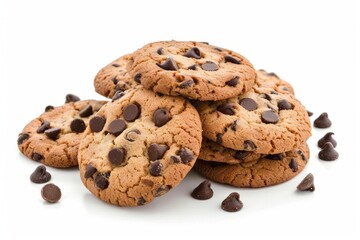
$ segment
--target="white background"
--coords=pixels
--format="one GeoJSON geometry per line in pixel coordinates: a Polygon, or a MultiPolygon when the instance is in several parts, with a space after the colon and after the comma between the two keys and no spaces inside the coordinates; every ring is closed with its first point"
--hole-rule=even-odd
{"type": "Polygon", "coordinates": [[[355,84],[359,82],[359,62],[356,63],[356,50],[359,51],[359,6],[355,1],[210,1],[181,0],[177,1],[42,1],[34,0],[28,1],[0,1],[0,53],[1,112],[0,183],[1,187],[0,238],[23,235],[54,239],[69,235],[97,239],[135,237],[157,238],[198,237],[215,236],[221,239],[232,236],[237,239],[275,238],[280,239],[302,239],[306,236],[330,239],[346,236],[340,239],[353,239],[359,235],[359,198],[359,135],[359,94],[355,84]],[[63,196],[58,204],[51,205],[44,203],[40,195],[41,185],[30,183],[29,176],[38,164],[23,157],[18,151],[16,142],[18,134],[27,122],[41,114],[47,104],[62,105],[68,92],[76,94],[83,98],[103,99],[93,89],[93,78],[99,69],[119,56],[133,51],[151,41],[172,39],[204,41],[239,52],[248,58],[257,69],[261,68],[275,72],[294,86],[297,96],[307,108],[315,113],[312,121],[322,112],[328,112],[334,126],[325,130],[313,129],[313,135],[308,142],[311,149],[311,159],[304,171],[291,181],[277,186],[260,189],[239,189],[213,183],[214,197],[207,201],[196,201],[188,195],[204,178],[192,172],[177,188],[146,206],[133,208],[120,208],[103,203],[89,193],[80,181],[77,170],[60,170],[48,168],[53,177],[51,181],[61,187],[63,196]],[[328,131],[335,132],[340,158],[333,162],[322,162],[317,157],[317,140],[328,131]],[[233,190],[240,193],[245,208],[236,213],[227,213],[220,209],[220,202],[233,190]],[[316,192],[300,193],[295,191],[297,185],[309,171],[315,175],[316,192]]]}

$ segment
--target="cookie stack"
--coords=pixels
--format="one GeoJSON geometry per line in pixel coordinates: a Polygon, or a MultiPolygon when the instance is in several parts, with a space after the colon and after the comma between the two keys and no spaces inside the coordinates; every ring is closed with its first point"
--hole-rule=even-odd
{"type": "Polygon", "coordinates": [[[311,134],[310,122],[305,109],[294,96],[293,88],[274,74],[263,71],[256,71],[248,60],[236,52],[204,43],[194,42],[165,41],[148,44],[131,54],[125,55],[107,65],[99,71],[94,80],[95,90],[100,94],[111,99],[108,103],[93,100],[81,101],[74,96],[68,96],[69,102],[59,107],[47,107],[46,112],[26,126],[18,138],[19,149],[30,158],[50,166],[64,168],[79,165],[81,179],[84,184],[94,195],[107,202],[121,206],[134,206],[143,205],[164,194],[177,185],[193,167],[200,173],[211,180],[240,187],[262,187],[284,182],[299,173],[304,167],[309,157],[309,151],[305,142],[311,134]]]}

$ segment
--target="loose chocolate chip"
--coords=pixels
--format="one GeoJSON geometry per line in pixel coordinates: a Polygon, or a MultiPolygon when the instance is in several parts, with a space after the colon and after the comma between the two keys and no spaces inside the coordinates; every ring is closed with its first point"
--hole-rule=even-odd
{"type": "Polygon", "coordinates": [[[201,200],[205,200],[210,199],[213,195],[213,191],[211,188],[211,183],[207,180],[206,180],[201,183],[192,191],[191,196],[196,199],[201,200]]]}
{"type": "Polygon", "coordinates": [[[272,99],[270,95],[265,93],[264,93],[260,95],[261,97],[269,101],[273,100],[272,99]]]}
{"type": "Polygon", "coordinates": [[[200,50],[196,47],[194,47],[190,49],[183,55],[186,57],[192,58],[199,59],[201,58],[201,54],[200,50]]]}
{"type": "Polygon", "coordinates": [[[157,67],[158,66],[163,69],[165,70],[174,71],[178,70],[179,68],[177,64],[173,58],[171,57],[169,57],[165,62],[161,64],[157,63],[157,67]]]}
{"type": "Polygon", "coordinates": [[[38,128],[36,132],[39,133],[44,133],[45,131],[46,130],[50,128],[50,122],[46,121],[42,122],[40,126],[38,128]]]}
{"type": "Polygon", "coordinates": [[[170,148],[166,145],[158,144],[154,143],[150,145],[147,151],[148,152],[148,156],[151,161],[154,161],[162,158],[167,150],[170,148]]]}
{"type": "Polygon", "coordinates": [[[228,55],[226,55],[225,58],[225,63],[230,62],[236,64],[241,64],[241,61],[237,59],[232,56],[228,55]]]}
{"type": "Polygon", "coordinates": [[[310,172],[300,183],[297,187],[298,190],[301,191],[311,191],[311,192],[315,191],[314,181],[314,177],[310,172]]]}
{"type": "Polygon", "coordinates": [[[182,163],[186,164],[193,160],[194,158],[194,154],[189,150],[185,148],[181,148],[180,152],[179,153],[180,158],[182,162],[182,163]]]}
{"type": "Polygon", "coordinates": [[[84,179],[85,177],[86,179],[92,177],[92,175],[96,173],[97,171],[97,169],[90,164],[89,163],[86,167],[84,175],[84,179]]]}
{"type": "Polygon", "coordinates": [[[153,115],[153,120],[155,124],[156,127],[161,127],[167,123],[171,118],[168,109],[164,108],[160,108],[156,110],[153,115]]]}
{"type": "Polygon", "coordinates": [[[338,159],[339,155],[337,151],[334,148],[334,147],[331,142],[327,142],[323,147],[321,151],[320,151],[318,155],[321,160],[330,161],[332,161],[338,159]]]}
{"type": "Polygon", "coordinates": [[[235,87],[239,82],[239,77],[237,76],[233,78],[226,82],[225,84],[231,87],[235,87]]]}
{"type": "Polygon", "coordinates": [[[313,112],[307,110],[307,113],[310,118],[313,114],[313,112]]]}
{"type": "Polygon", "coordinates": [[[92,105],[88,105],[80,111],[79,114],[80,117],[87,117],[93,114],[93,110],[92,105]]]}
{"type": "Polygon", "coordinates": [[[142,75],[141,73],[137,73],[134,77],[135,82],[139,83],[140,84],[141,83],[141,79],[142,75]]]}
{"type": "Polygon", "coordinates": [[[196,70],[196,66],[198,65],[194,64],[192,66],[191,64],[188,68],[188,70],[196,70]]]}
{"type": "Polygon", "coordinates": [[[305,153],[304,155],[303,151],[299,150],[296,152],[302,157],[300,158],[304,161],[306,160],[305,153]]]}
{"type": "Polygon", "coordinates": [[[48,182],[51,178],[51,174],[50,173],[46,171],[46,167],[42,165],[40,166],[38,166],[32,174],[31,173],[30,179],[32,182],[37,183],[44,183],[48,182]]]}
{"type": "Polygon", "coordinates": [[[146,201],[145,200],[143,197],[140,197],[137,202],[137,206],[141,206],[145,204],[146,201]]]}
{"type": "Polygon", "coordinates": [[[121,91],[123,90],[119,90],[117,91],[116,91],[112,99],[112,102],[114,102],[114,101],[119,99],[125,95],[125,92],[121,91]]]}
{"type": "Polygon", "coordinates": [[[61,197],[61,191],[59,187],[51,183],[47,184],[41,189],[41,194],[43,199],[48,202],[51,203],[55,203],[59,201],[61,197]]]}
{"type": "Polygon", "coordinates": [[[120,65],[116,63],[113,63],[112,66],[115,67],[120,67],[120,65]]]}
{"type": "Polygon", "coordinates": [[[264,157],[265,158],[271,160],[281,160],[283,159],[283,155],[281,154],[269,154],[264,157]]]}
{"type": "Polygon", "coordinates": [[[323,113],[316,119],[315,118],[314,125],[314,126],[318,128],[326,128],[330,127],[332,123],[331,122],[329,118],[328,119],[328,114],[325,112],[323,113]]]}
{"type": "Polygon", "coordinates": [[[281,110],[288,110],[293,109],[293,107],[287,100],[283,99],[283,100],[278,101],[278,109],[281,110]]]}
{"type": "Polygon", "coordinates": [[[32,159],[32,160],[36,161],[40,161],[44,158],[43,157],[42,155],[35,152],[33,152],[31,157],[32,159]]]}
{"type": "Polygon", "coordinates": [[[292,170],[293,172],[297,172],[298,169],[298,165],[295,159],[292,158],[290,161],[289,166],[292,170]]]}
{"type": "Polygon", "coordinates": [[[185,81],[181,83],[180,83],[179,87],[180,89],[184,89],[194,84],[195,83],[194,80],[190,79],[190,80],[185,81]]]}
{"type": "Polygon", "coordinates": [[[73,132],[77,133],[81,133],[85,131],[86,127],[85,122],[81,119],[75,119],[71,122],[70,127],[72,131],[73,132]]]}
{"type": "Polygon", "coordinates": [[[158,160],[153,162],[151,162],[149,167],[149,171],[152,176],[161,176],[162,166],[163,166],[161,162],[158,160]]]}
{"type": "Polygon", "coordinates": [[[74,102],[80,101],[80,98],[78,96],[71,94],[67,94],[66,97],[65,103],[74,102]]]}
{"type": "Polygon", "coordinates": [[[270,76],[274,77],[279,78],[274,72],[269,72],[271,73],[265,73],[269,76],[270,76]]]}
{"type": "Polygon", "coordinates": [[[132,103],[125,107],[123,114],[124,115],[124,119],[129,122],[133,122],[134,121],[140,116],[141,112],[141,111],[140,107],[136,104],[132,103]]]}
{"type": "Polygon", "coordinates": [[[110,150],[108,154],[108,159],[111,163],[115,165],[119,165],[124,162],[126,154],[126,150],[123,148],[114,148],[110,150]]]}
{"type": "Polygon", "coordinates": [[[326,142],[331,142],[334,148],[338,145],[337,144],[336,140],[332,138],[332,134],[333,136],[334,134],[333,132],[329,132],[325,134],[318,142],[318,146],[321,148],[323,148],[325,146],[326,142]]]}
{"type": "Polygon", "coordinates": [[[236,151],[234,155],[233,156],[234,158],[239,160],[243,160],[247,157],[245,156],[248,156],[250,152],[248,151],[236,151]]]}
{"type": "Polygon", "coordinates": [[[45,107],[45,112],[48,112],[54,109],[54,107],[50,105],[49,105],[45,107]]]}
{"type": "Polygon", "coordinates": [[[258,147],[250,140],[245,140],[243,144],[243,149],[246,151],[253,151],[258,147]]]}
{"type": "Polygon", "coordinates": [[[116,119],[111,122],[108,127],[108,132],[113,135],[117,137],[118,136],[125,130],[127,126],[125,122],[126,121],[124,121],[120,119],[116,119]]]}
{"type": "Polygon", "coordinates": [[[157,53],[160,55],[163,55],[164,53],[164,49],[161,47],[157,49],[157,53]]]}
{"type": "Polygon", "coordinates": [[[134,130],[130,130],[129,133],[128,131],[125,137],[125,139],[131,142],[134,142],[138,136],[139,135],[141,134],[139,130],[137,129],[132,129],[134,130]]]}
{"type": "Polygon", "coordinates": [[[217,112],[218,111],[222,113],[228,115],[234,115],[235,113],[235,105],[230,103],[222,103],[224,104],[220,104],[217,108],[217,112]]]}
{"type": "Polygon", "coordinates": [[[30,136],[28,134],[24,133],[20,133],[17,140],[17,144],[19,145],[21,144],[28,139],[29,139],[30,136]]]}
{"type": "Polygon", "coordinates": [[[206,71],[216,71],[218,70],[218,66],[213,62],[209,61],[206,62],[201,65],[201,68],[206,71]]]}
{"type": "Polygon", "coordinates": [[[180,163],[180,159],[176,156],[171,156],[170,159],[172,162],[173,163],[178,164],[176,163],[180,163]]]}
{"type": "Polygon", "coordinates": [[[50,139],[54,140],[55,141],[58,137],[59,133],[60,135],[61,129],[59,128],[51,128],[44,131],[44,132],[46,136],[50,139]]]}
{"type": "Polygon", "coordinates": [[[221,207],[222,209],[228,212],[236,212],[242,209],[243,205],[243,204],[240,200],[240,196],[238,193],[234,192],[233,192],[222,202],[221,207]]]}
{"type": "Polygon", "coordinates": [[[236,131],[237,129],[237,121],[236,120],[232,123],[231,124],[230,126],[231,130],[236,131]]]}
{"type": "Polygon", "coordinates": [[[253,99],[249,98],[244,98],[240,100],[240,105],[244,108],[249,111],[252,111],[257,109],[257,104],[253,99]]]}
{"type": "Polygon", "coordinates": [[[263,123],[270,124],[276,124],[279,120],[278,116],[274,111],[270,110],[266,111],[264,111],[261,115],[261,119],[263,123]]]}
{"type": "Polygon", "coordinates": [[[91,131],[94,132],[98,132],[102,131],[103,128],[105,124],[106,120],[104,117],[98,116],[94,116],[94,117],[90,119],[89,123],[91,131]]]}
{"type": "Polygon", "coordinates": [[[219,133],[217,134],[216,135],[216,142],[221,145],[222,143],[222,135],[223,134],[219,133]]]}
{"type": "Polygon", "coordinates": [[[107,175],[109,174],[100,173],[96,175],[94,182],[96,187],[100,189],[101,190],[103,190],[107,188],[109,184],[108,180],[108,176],[107,175]]]}

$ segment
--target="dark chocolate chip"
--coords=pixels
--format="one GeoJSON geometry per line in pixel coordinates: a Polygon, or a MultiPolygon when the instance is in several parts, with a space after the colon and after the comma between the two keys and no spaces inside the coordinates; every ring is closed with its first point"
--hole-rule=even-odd
{"type": "Polygon", "coordinates": [[[275,91],[273,90],[269,93],[272,94],[277,95],[279,94],[275,91]]]}
{"type": "Polygon", "coordinates": [[[103,190],[107,188],[109,184],[108,180],[108,176],[107,175],[109,174],[100,173],[98,174],[97,174],[94,180],[95,186],[101,190],[103,190]]]}
{"type": "Polygon", "coordinates": [[[190,150],[185,148],[181,148],[179,154],[180,158],[182,162],[182,163],[186,164],[193,160],[194,159],[194,155],[190,150]]]}
{"type": "Polygon", "coordinates": [[[194,64],[192,66],[191,64],[188,68],[188,70],[196,70],[196,66],[198,65],[194,64]]]}
{"type": "Polygon", "coordinates": [[[84,175],[84,179],[85,177],[86,179],[92,177],[92,175],[96,173],[97,171],[97,169],[90,164],[89,163],[86,167],[84,175]]]}
{"type": "Polygon", "coordinates": [[[239,160],[243,160],[248,156],[250,152],[248,151],[236,151],[234,155],[233,156],[234,158],[239,160]]]}
{"type": "Polygon", "coordinates": [[[160,127],[161,127],[167,123],[171,118],[170,114],[167,108],[160,108],[156,110],[153,115],[153,120],[155,124],[155,126],[160,127]]]}
{"type": "Polygon", "coordinates": [[[218,70],[218,66],[213,62],[209,61],[206,62],[201,65],[201,68],[206,71],[216,71],[218,70]]]}
{"type": "Polygon", "coordinates": [[[112,66],[115,67],[120,67],[120,65],[116,63],[113,63],[112,66]]]}
{"type": "Polygon", "coordinates": [[[286,87],[281,88],[285,91],[288,91],[288,88],[286,87]]]}
{"type": "Polygon", "coordinates": [[[211,183],[207,180],[206,180],[201,183],[192,191],[191,196],[196,199],[201,200],[205,200],[210,199],[213,195],[213,191],[211,188],[211,183]]]}
{"type": "MultiPolygon", "coordinates": [[[[112,82],[116,85],[118,82],[117,77],[117,75],[116,75],[111,78],[112,82]]],[[[116,91],[118,87],[118,86],[116,86],[115,89],[116,91]]]]}
{"type": "Polygon", "coordinates": [[[321,151],[320,151],[318,155],[321,160],[330,161],[332,161],[338,159],[339,155],[337,151],[334,148],[334,147],[331,142],[326,142],[328,143],[325,143],[321,151]]]}
{"type": "Polygon", "coordinates": [[[334,134],[333,132],[329,132],[325,134],[318,142],[318,146],[321,148],[323,148],[324,147],[326,142],[331,142],[334,148],[338,145],[337,144],[336,140],[332,138],[332,134],[333,136],[334,134]]]}
{"type": "Polygon", "coordinates": [[[276,124],[279,120],[278,116],[274,111],[270,110],[266,111],[264,111],[261,115],[261,119],[263,123],[270,124],[276,124]]]}
{"type": "Polygon", "coordinates": [[[59,201],[61,197],[61,191],[59,187],[54,184],[50,183],[48,184],[46,184],[41,190],[41,194],[43,199],[48,202],[51,203],[55,203],[59,201]]]}
{"type": "Polygon", "coordinates": [[[131,142],[134,142],[139,135],[141,134],[139,130],[138,129],[134,129],[129,131],[126,133],[125,139],[131,142]]]}
{"type": "Polygon", "coordinates": [[[247,151],[253,151],[258,147],[250,140],[245,140],[243,144],[243,149],[247,151]]]}
{"type": "Polygon", "coordinates": [[[160,48],[158,48],[156,52],[158,53],[156,54],[163,55],[164,54],[164,50],[161,46],[160,48]]]}
{"type": "Polygon", "coordinates": [[[91,131],[94,132],[98,132],[102,131],[103,128],[105,124],[106,120],[104,117],[98,116],[94,116],[94,117],[90,119],[89,123],[91,131]]]}
{"type": "Polygon", "coordinates": [[[239,82],[239,77],[237,76],[233,78],[226,82],[225,84],[231,87],[235,87],[239,82]]]}
{"type": "Polygon", "coordinates": [[[217,134],[216,135],[216,142],[221,145],[222,143],[222,135],[223,134],[219,133],[217,134]]]}
{"type": "Polygon", "coordinates": [[[232,56],[228,55],[226,55],[225,58],[225,63],[230,62],[236,64],[241,64],[241,61],[237,59],[232,56]]]}
{"type": "Polygon", "coordinates": [[[54,107],[50,105],[49,105],[45,107],[45,112],[48,112],[54,109],[54,107]]]}
{"type": "Polygon", "coordinates": [[[164,185],[160,187],[159,187],[156,192],[155,197],[158,197],[163,195],[169,191],[170,191],[171,187],[170,185],[164,185]]]}
{"type": "Polygon", "coordinates": [[[307,113],[310,118],[313,114],[313,112],[307,110],[307,113]]]}
{"type": "Polygon", "coordinates": [[[283,99],[283,100],[278,101],[278,109],[281,110],[289,110],[293,109],[293,107],[287,100],[283,99]]]}
{"type": "Polygon", "coordinates": [[[314,126],[318,128],[326,128],[330,127],[332,123],[331,122],[329,118],[328,119],[328,114],[325,112],[323,113],[316,119],[315,118],[314,125],[314,126]]]}
{"type": "Polygon", "coordinates": [[[298,190],[301,191],[311,191],[311,192],[315,191],[314,181],[314,177],[310,172],[300,183],[297,187],[298,190]]]}
{"type": "Polygon", "coordinates": [[[38,161],[40,161],[44,158],[43,157],[41,154],[34,152],[33,152],[31,157],[32,159],[32,160],[40,162],[38,161]]]}
{"type": "Polygon", "coordinates": [[[220,104],[217,108],[217,112],[218,111],[222,113],[228,115],[234,115],[235,113],[235,105],[230,103],[222,103],[224,104],[220,104]]]}
{"type": "Polygon", "coordinates": [[[162,158],[167,150],[170,148],[166,145],[159,144],[153,143],[148,148],[147,153],[148,151],[148,156],[151,161],[154,161],[162,158]]]}
{"type": "Polygon", "coordinates": [[[261,97],[269,101],[273,100],[272,99],[270,95],[265,93],[261,94],[261,97]]]}
{"type": "Polygon", "coordinates": [[[80,98],[78,96],[71,94],[67,94],[66,97],[65,103],[74,102],[80,101],[80,98]]]}
{"type": "Polygon", "coordinates": [[[153,176],[161,176],[162,167],[163,167],[162,163],[158,160],[157,161],[151,162],[149,168],[149,173],[153,176]]]}
{"type": "Polygon", "coordinates": [[[232,123],[231,124],[230,126],[231,130],[236,131],[237,129],[237,121],[236,120],[232,123]]]}
{"type": "Polygon", "coordinates": [[[141,73],[137,73],[134,77],[135,82],[139,83],[140,84],[141,83],[141,79],[142,75],[141,73]]]}
{"type": "Polygon", "coordinates": [[[297,172],[298,170],[298,164],[294,158],[293,157],[290,161],[289,166],[292,170],[293,172],[297,172]]]}
{"type": "Polygon", "coordinates": [[[220,52],[224,51],[220,48],[216,47],[215,47],[214,49],[220,52]]]}
{"type": "Polygon", "coordinates": [[[36,131],[38,133],[44,133],[45,131],[46,130],[50,128],[50,123],[49,121],[45,121],[41,123],[41,124],[36,131]]]}
{"type": "Polygon", "coordinates": [[[88,105],[80,111],[79,114],[80,117],[87,117],[93,114],[93,110],[92,105],[88,105]]]}
{"type": "Polygon", "coordinates": [[[72,131],[73,132],[77,133],[81,133],[85,131],[86,127],[85,122],[81,119],[75,119],[71,122],[70,127],[72,131]]]}
{"type": "Polygon", "coordinates": [[[20,133],[17,140],[17,144],[19,145],[21,144],[28,139],[29,139],[30,136],[28,134],[24,133],[20,133]]]}
{"type": "Polygon", "coordinates": [[[283,155],[280,153],[278,154],[269,154],[264,157],[265,158],[271,160],[281,160],[283,159],[283,155]]]}
{"type": "Polygon", "coordinates": [[[140,197],[137,202],[137,206],[141,206],[145,204],[146,201],[145,200],[143,197],[140,197]]]}
{"type": "Polygon", "coordinates": [[[302,160],[305,161],[306,159],[306,157],[304,153],[302,152],[304,151],[299,150],[296,152],[300,155],[302,160]]]}
{"type": "Polygon", "coordinates": [[[203,41],[203,42],[200,43],[204,44],[209,45],[209,42],[208,42],[203,41]]]}
{"type": "Polygon", "coordinates": [[[201,57],[201,53],[199,49],[200,48],[194,47],[190,49],[183,55],[186,57],[198,59],[202,58],[201,57]]]}
{"type": "Polygon", "coordinates": [[[180,163],[180,159],[176,156],[171,156],[170,159],[172,162],[173,163],[178,164],[176,163],[180,163]]]}
{"type": "Polygon", "coordinates": [[[113,120],[109,125],[107,130],[108,132],[109,133],[117,137],[118,136],[125,130],[127,126],[125,122],[126,121],[124,121],[120,119],[115,119],[117,120],[113,120]]]}
{"type": "Polygon", "coordinates": [[[117,91],[116,91],[112,99],[112,102],[119,99],[125,95],[125,92],[121,91],[123,90],[119,90],[117,91]]]}
{"type": "Polygon", "coordinates": [[[129,122],[133,122],[134,121],[140,116],[141,112],[141,111],[140,107],[136,104],[132,103],[125,107],[123,114],[124,115],[124,119],[129,122]]]}
{"type": "Polygon", "coordinates": [[[39,165],[31,175],[30,178],[31,181],[35,183],[44,183],[48,182],[51,178],[51,174],[50,173],[46,171],[46,167],[42,165],[39,165]]]}
{"type": "Polygon", "coordinates": [[[270,76],[274,77],[279,78],[274,72],[269,72],[271,73],[265,73],[269,76],[270,76]]]}
{"type": "Polygon", "coordinates": [[[249,98],[244,98],[240,100],[240,105],[244,108],[249,111],[252,111],[257,109],[257,104],[253,99],[249,98]]]}
{"type": "Polygon", "coordinates": [[[165,70],[174,71],[178,70],[179,68],[177,64],[173,58],[171,57],[169,57],[165,62],[161,64],[157,63],[157,67],[158,66],[163,69],[165,70]]]}
{"type": "Polygon", "coordinates": [[[124,162],[126,154],[126,150],[123,148],[114,148],[110,150],[108,154],[108,159],[111,163],[115,165],[119,165],[124,162]]]}
{"type": "Polygon", "coordinates": [[[186,88],[194,84],[195,83],[194,80],[190,79],[190,80],[185,81],[179,84],[179,88],[182,89],[186,88]]]}
{"type": "Polygon", "coordinates": [[[236,212],[242,209],[243,205],[243,204],[240,200],[240,196],[238,193],[234,192],[233,192],[222,202],[221,207],[222,209],[228,212],[236,212]]]}
{"type": "Polygon", "coordinates": [[[54,140],[55,141],[58,137],[59,133],[60,135],[61,129],[59,128],[51,128],[44,131],[44,132],[46,136],[50,139],[54,140]]]}

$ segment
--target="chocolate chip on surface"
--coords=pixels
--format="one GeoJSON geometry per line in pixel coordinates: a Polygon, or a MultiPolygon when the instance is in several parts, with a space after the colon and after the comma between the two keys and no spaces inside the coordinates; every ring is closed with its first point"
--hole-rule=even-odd
{"type": "Polygon", "coordinates": [[[278,109],[281,110],[289,110],[293,109],[293,106],[285,99],[278,101],[278,109]]]}
{"type": "Polygon", "coordinates": [[[31,175],[30,178],[31,181],[35,183],[44,183],[48,182],[51,178],[51,174],[50,173],[46,171],[46,167],[43,165],[39,165],[31,175]]]}
{"type": "Polygon", "coordinates": [[[44,133],[45,131],[46,130],[50,128],[50,123],[49,121],[45,121],[41,123],[41,124],[36,131],[38,133],[44,133]]]}
{"type": "Polygon", "coordinates": [[[147,153],[148,151],[148,156],[151,161],[154,161],[160,159],[164,156],[165,152],[170,148],[166,145],[159,144],[155,143],[152,143],[148,148],[147,153]]]}
{"type": "Polygon", "coordinates": [[[217,108],[217,112],[218,111],[222,113],[228,115],[234,115],[235,113],[235,105],[230,103],[222,103],[224,104],[220,104],[217,108]]]}
{"type": "Polygon", "coordinates": [[[169,57],[164,63],[160,64],[157,63],[157,67],[158,66],[163,69],[165,70],[174,71],[178,70],[179,68],[177,64],[173,58],[171,57],[169,57]]]}
{"type": "Polygon", "coordinates": [[[141,113],[141,109],[140,108],[137,104],[132,103],[125,107],[123,114],[125,120],[129,122],[133,122],[134,121],[139,117],[141,113]]]}
{"type": "Polygon", "coordinates": [[[30,137],[29,134],[24,133],[20,133],[17,140],[17,144],[19,145],[26,141],[30,137]]]}
{"type": "Polygon", "coordinates": [[[156,54],[163,55],[164,54],[164,50],[161,46],[160,48],[158,48],[156,52],[158,53],[156,54]]]}
{"type": "Polygon", "coordinates": [[[140,84],[141,83],[141,79],[142,75],[141,73],[137,73],[134,77],[135,82],[139,83],[140,84]]]}
{"type": "Polygon", "coordinates": [[[332,123],[331,122],[329,118],[328,119],[328,114],[325,112],[321,114],[318,118],[314,120],[314,127],[319,128],[326,128],[330,127],[332,123]]]}
{"type": "Polygon", "coordinates": [[[274,111],[270,110],[266,111],[264,111],[261,115],[261,119],[263,123],[270,124],[276,124],[279,120],[278,116],[274,111]]]}
{"type": "Polygon", "coordinates": [[[240,105],[244,108],[249,111],[253,111],[257,109],[257,104],[253,99],[249,98],[244,98],[240,100],[240,105]]]}
{"type": "Polygon", "coordinates": [[[160,108],[156,110],[153,115],[153,120],[155,124],[155,126],[160,127],[161,127],[167,123],[171,118],[168,109],[164,108],[160,108]]]}
{"type": "Polygon", "coordinates": [[[119,91],[116,91],[112,99],[112,103],[113,102],[119,99],[125,95],[125,92],[121,90],[117,90],[119,91]]]}
{"type": "Polygon", "coordinates": [[[79,114],[80,117],[87,117],[93,114],[93,110],[92,105],[88,105],[80,111],[79,114]]]}
{"type": "Polygon", "coordinates": [[[242,209],[243,205],[243,204],[240,200],[240,196],[238,193],[234,192],[233,192],[225,199],[223,201],[221,205],[221,208],[226,211],[229,212],[236,212],[242,209]]]}
{"type": "Polygon", "coordinates": [[[31,158],[33,159],[31,160],[38,161],[38,162],[42,160],[43,160],[44,157],[40,154],[35,152],[33,152],[31,158]]]}
{"type": "Polygon", "coordinates": [[[219,133],[217,134],[216,135],[216,142],[221,145],[222,143],[222,135],[223,134],[219,133]]]}
{"type": "Polygon", "coordinates": [[[208,61],[204,63],[201,66],[202,69],[206,71],[217,71],[219,69],[217,65],[218,64],[213,63],[215,62],[208,61]]]}
{"type": "Polygon", "coordinates": [[[239,79],[241,79],[237,76],[233,78],[226,82],[225,84],[231,87],[235,87],[239,82],[239,79]]]}
{"type": "Polygon", "coordinates": [[[245,140],[243,144],[243,149],[246,151],[252,151],[256,150],[257,146],[250,140],[245,140]]]}
{"type": "Polygon", "coordinates": [[[338,145],[337,144],[336,140],[332,138],[332,134],[333,136],[334,134],[333,132],[329,132],[325,134],[318,142],[318,146],[321,148],[323,148],[327,142],[333,143],[332,144],[334,148],[338,145]]]}
{"type": "Polygon", "coordinates": [[[108,178],[108,174],[100,173],[98,174],[97,174],[94,180],[95,186],[101,190],[103,190],[107,188],[109,184],[108,178]]]}
{"type": "Polygon", "coordinates": [[[74,102],[80,101],[80,98],[77,96],[73,94],[67,94],[65,98],[66,98],[65,101],[65,103],[74,102]]]}
{"type": "Polygon", "coordinates": [[[309,173],[300,183],[297,187],[298,190],[301,191],[311,191],[311,192],[315,191],[314,181],[314,177],[313,174],[309,173]]]}
{"type": "Polygon", "coordinates": [[[57,128],[51,128],[44,131],[45,135],[50,139],[55,141],[58,137],[59,133],[60,135],[61,129],[56,127],[57,128]]]}
{"type": "Polygon", "coordinates": [[[71,122],[70,127],[72,131],[72,132],[77,133],[81,133],[85,131],[86,127],[85,122],[81,119],[75,119],[71,122]]]}
{"type": "Polygon", "coordinates": [[[322,160],[328,161],[332,161],[338,159],[339,155],[337,151],[334,148],[334,147],[331,142],[326,142],[323,147],[321,151],[319,152],[318,157],[322,160]]]}
{"type": "Polygon", "coordinates": [[[194,80],[190,79],[190,80],[185,81],[179,84],[179,87],[180,89],[184,89],[194,84],[195,84],[194,80]]]}
{"type": "Polygon", "coordinates": [[[162,163],[158,160],[155,161],[150,163],[149,169],[149,173],[153,176],[161,176],[162,167],[163,167],[162,163]]]}
{"type": "Polygon", "coordinates": [[[131,142],[133,142],[137,139],[135,138],[138,138],[141,133],[138,129],[134,129],[129,131],[126,133],[125,139],[131,142]]]}
{"type": "Polygon", "coordinates": [[[102,131],[105,124],[106,120],[104,117],[100,116],[95,116],[91,118],[89,122],[90,128],[92,132],[98,132],[102,131]]]}
{"type": "Polygon", "coordinates": [[[232,56],[228,55],[226,55],[224,59],[225,59],[225,63],[230,62],[236,64],[241,64],[241,61],[237,59],[232,56]]]}
{"type": "Polygon", "coordinates": [[[123,148],[114,148],[110,150],[108,154],[108,159],[111,163],[115,165],[119,165],[124,162],[126,154],[126,150],[123,148]]]}
{"type": "Polygon", "coordinates": [[[48,184],[46,184],[41,190],[41,195],[44,200],[50,203],[55,203],[59,201],[61,197],[61,191],[59,187],[54,184],[50,183],[48,184]]]}
{"type": "Polygon", "coordinates": [[[194,159],[194,155],[191,150],[185,148],[181,148],[179,152],[179,155],[182,162],[183,163],[185,164],[188,163],[194,159]]]}
{"type": "Polygon", "coordinates": [[[190,49],[183,55],[186,57],[198,59],[202,58],[201,57],[201,53],[199,49],[200,48],[194,47],[190,49]]]}
{"type": "Polygon", "coordinates": [[[54,109],[55,108],[51,105],[49,105],[45,107],[45,112],[48,112],[54,109]]]}
{"type": "Polygon", "coordinates": [[[125,122],[126,121],[124,121],[120,119],[115,119],[117,120],[113,120],[109,125],[107,131],[111,134],[117,137],[118,136],[125,130],[127,126],[125,122]]]}
{"type": "Polygon", "coordinates": [[[294,158],[293,157],[290,161],[289,166],[292,170],[293,172],[297,172],[298,170],[298,164],[294,158]]]}
{"type": "Polygon", "coordinates": [[[234,155],[233,156],[234,158],[239,160],[243,160],[247,157],[245,156],[248,156],[250,152],[248,151],[236,151],[234,155]]]}
{"type": "Polygon", "coordinates": [[[97,169],[90,164],[89,163],[86,167],[84,175],[84,178],[88,178],[93,177],[91,176],[97,172],[97,169]]]}
{"type": "Polygon", "coordinates": [[[188,70],[196,70],[196,66],[198,65],[194,64],[192,66],[191,64],[188,68],[188,70]]]}
{"type": "Polygon", "coordinates": [[[283,155],[281,154],[269,154],[264,157],[265,158],[271,160],[281,160],[283,159],[283,155]]]}
{"type": "Polygon", "coordinates": [[[213,191],[211,188],[211,183],[207,180],[206,180],[201,183],[192,191],[191,196],[196,199],[201,200],[205,200],[210,199],[213,195],[213,191]]]}

